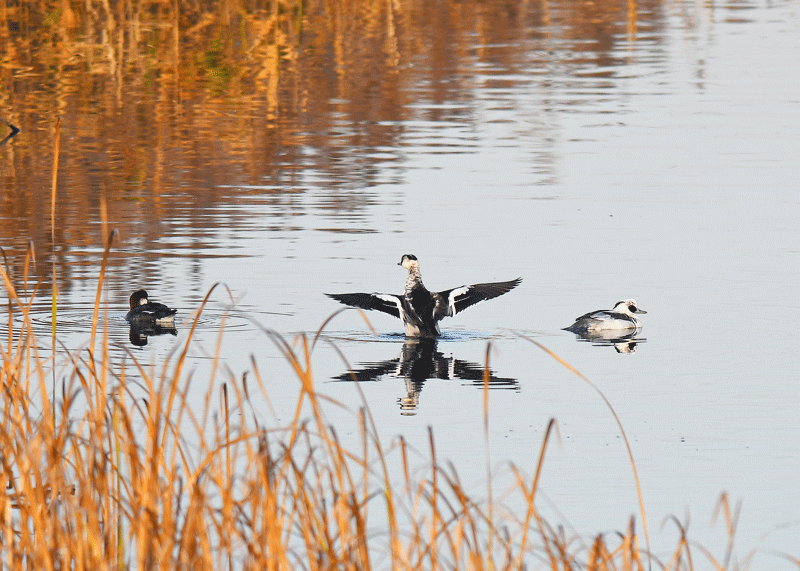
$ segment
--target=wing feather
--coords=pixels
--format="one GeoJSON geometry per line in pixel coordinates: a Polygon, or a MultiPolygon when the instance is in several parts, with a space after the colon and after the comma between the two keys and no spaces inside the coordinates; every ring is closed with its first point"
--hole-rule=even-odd
{"type": "Polygon", "coordinates": [[[522,281],[522,277],[517,279],[503,282],[484,283],[458,287],[450,290],[446,290],[439,293],[448,303],[446,316],[453,316],[463,311],[467,308],[479,302],[495,298],[508,292],[515,288],[522,281]]]}
{"type": "Polygon", "coordinates": [[[343,304],[367,310],[375,310],[383,312],[401,319],[401,309],[402,311],[400,296],[383,294],[357,293],[348,293],[346,294],[324,294],[329,297],[343,304]]]}
{"type": "Polygon", "coordinates": [[[605,310],[594,310],[596,311],[589,312],[580,316],[574,319],[576,323],[582,320],[589,319],[601,319],[608,316],[612,315],[612,312],[605,310]]]}

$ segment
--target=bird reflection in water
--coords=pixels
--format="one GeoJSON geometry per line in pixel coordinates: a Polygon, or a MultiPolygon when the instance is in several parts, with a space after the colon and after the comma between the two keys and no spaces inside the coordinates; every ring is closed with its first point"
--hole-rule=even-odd
{"type": "MultiPolygon", "coordinates": [[[[398,358],[370,364],[364,364],[359,368],[335,377],[333,381],[379,381],[383,375],[403,378],[406,386],[406,395],[398,399],[402,415],[415,415],[418,408],[420,396],[424,383],[429,379],[458,380],[466,381],[479,388],[483,388],[485,366],[447,356],[437,350],[437,339],[429,338],[407,338],[398,358]]],[[[489,388],[520,390],[517,379],[497,377],[489,368],[489,388]]]]}
{"type": "Polygon", "coordinates": [[[147,323],[135,323],[131,322],[129,336],[130,342],[135,346],[144,346],[148,344],[148,337],[169,334],[176,336],[177,331],[173,323],[172,327],[157,325],[153,322],[147,323]]]}
{"type": "Polygon", "coordinates": [[[619,353],[623,353],[628,354],[636,352],[637,346],[642,343],[646,342],[646,338],[637,337],[641,329],[637,329],[623,334],[619,331],[607,330],[609,331],[579,332],[575,334],[579,341],[589,342],[594,346],[612,346],[619,353]]]}

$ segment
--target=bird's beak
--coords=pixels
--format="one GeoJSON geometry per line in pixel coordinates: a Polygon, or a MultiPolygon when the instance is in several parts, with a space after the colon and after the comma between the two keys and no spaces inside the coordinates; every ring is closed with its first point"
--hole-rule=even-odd
{"type": "Polygon", "coordinates": [[[641,314],[646,314],[647,312],[647,311],[639,309],[636,309],[638,310],[634,313],[641,314]]]}

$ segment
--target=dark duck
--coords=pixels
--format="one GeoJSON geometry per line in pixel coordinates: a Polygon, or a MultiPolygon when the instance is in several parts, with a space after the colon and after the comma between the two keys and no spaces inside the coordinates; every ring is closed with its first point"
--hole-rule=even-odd
{"type": "Polygon", "coordinates": [[[130,310],[126,315],[126,320],[133,325],[148,325],[152,324],[162,326],[172,326],[177,309],[172,309],[165,305],[149,301],[147,292],[144,290],[138,290],[129,297],[130,310]]]}
{"type": "Polygon", "coordinates": [[[521,282],[522,278],[504,282],[486,283],[462,286],[438,292],[431,292],[423,285],[418,261],[415,255],[405,254],[398,264],[409,270],[403,295],[390,294],[366,293],[325,294],[344,304],[367,310],[377,310],[399,318],[404,322],[406,337],[418,337],[435,338],[441,335],[438,322],[445,317],[457,315],[469,307],[479,302],[497,297],[510,291],[521,282]]]}

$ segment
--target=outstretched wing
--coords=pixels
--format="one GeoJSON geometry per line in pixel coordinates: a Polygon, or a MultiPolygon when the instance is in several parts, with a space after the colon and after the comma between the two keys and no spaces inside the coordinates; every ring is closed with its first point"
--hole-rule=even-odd
{"type": "Polygon", "coordinates": [[[443,291],[438,294],[447,302],[446,312],[439,319],[445,316],[453,316],[463,311],[467,308],[481,301],[488,300],[504,294],[510,291],[522,282],[522,278],[518,278],[514,280],[503,282],[485,283],[463,286],[443,291]]]}
{"type": "Polygon", "coordinates": [[[395,317],[400,318],[402,309],[400,296],[384,294],[354,293],[349,293],[345,294],[324,294],[329,297],[346,305],[357,307],[367,310],[377,310],[386,313],[395,317]]]}

